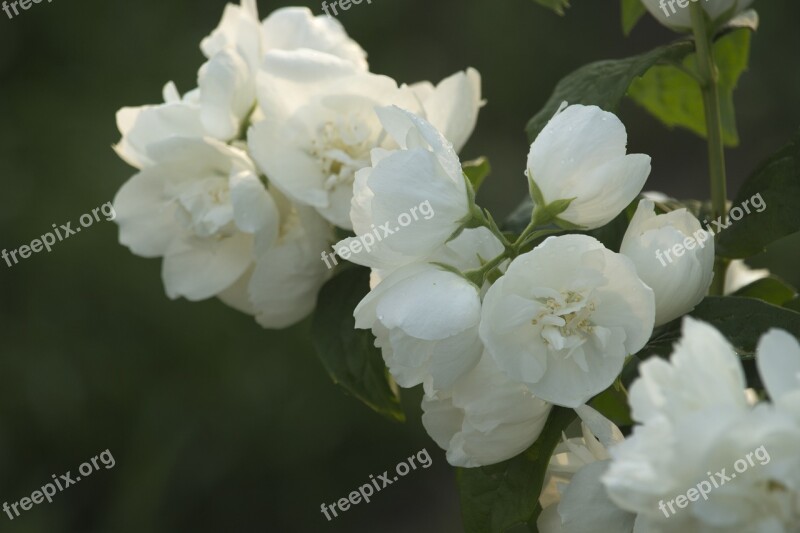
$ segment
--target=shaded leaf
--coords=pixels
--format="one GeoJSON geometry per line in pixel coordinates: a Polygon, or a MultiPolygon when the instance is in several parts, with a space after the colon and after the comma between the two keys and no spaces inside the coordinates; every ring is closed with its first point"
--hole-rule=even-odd
{"type": "Polygon", "coordinates": [[[622,0],[621,5],[622,26],[624,35],[628,36],[641,18],[647,11],[641,0],[622,0]]]}
{"type": "MultiPolygon", "coordinates": [[[[641,78],[634,81],[630,87],[629,96],[668,127],[683,127],[705,138],[707,133],[703,99],[700,87],[695,77],[698,71],[696,56],[694,52],[683,59],[680,68],[675,65],[661,65],[653,67],[641,78]]],[[[739,140],[736,124],[733,94],[740,77],[748,66],[751,34],[750,29],[745,29],[728,33],[714,43],[715,58],[719,71],[720,106],[723,130],[723,140],[727,146],[738,146],[739,140]]]]}
{"type": "MultiPolygon", "coordinates": [[[[771,304],[759,299],[734,296],[724,297],[707,297],[689,314],[695,318],[708,323],[720,331],[730,342],[741,357],[751,386],[759,384],[758,376],[754,372],[753,357],[759,338],[771,328],[783,329],[800,339],[800,313],[793,310],[771,304]]],[[[682,317],[658,328],[646,346],[631,359],[623,370],[622,381],[627,388],[638,376],[638,365],[652,356],[668,358],[674,349],[674,344],[680,340],[682,317]]]]}
{"type": "Polygon", "coordinates": [[[741,220],[733,221],[728,229],[723,230],[718,241],[717,254],[728,258],[744,258],[752,256],[762,251],[771,243],[800,229],[800,211],[797,207],[800,203],[800,129],[787,145],[761,165],[743,184],[733,203],[734,208],[743,206],[746,201],[751,206],[753,200],[757,200],[761,213],[750,207],[751,213],[743,215],[741,220]]]}
{"type": "Polygon", "coordinates": [[[565,13],[565,8],[570,8],[569,0],[533,0],[538,4],[550,9],[556,13],[563,16],[565,13]]]}
{"type": "Polygon", "coordinates": [[[369,269],[361,267],[351,267],[326,283],[320,293],[312,325],[313,341],[317,354],[334,382],[340,385],[352,395],[377,412],[393,420],[404,421],[405,415],[400,405],[398,392],[386,369],[380,350],[374,346],[374,337],[369,330],[355,329],[354,308],[369,291],[369,269]]]}
{"type": "Polygon", "coordinates": [[[661,62],[672,62],[681,60],[695,48],[690,41],[681,41],[669,45],[660,47],[643,54],[623,59],[600,61],[583,66],[563,78],[557,85],[553,93],[544,106],[529,122],[526,128],[529,140],[533,141],[564,101],[573,104],[595,105],[607,111],[615,111],[633,81],[644,74],[652,67],[661,62]]]}
{"type": "Polygon", "coordinates": [[[463,162],[462,167],[463,171],[472,185],[475,192],[477,192],[480,186],[488,175],[491,173],[491,166],[487,157],[481,157],[471,161],[463,162]]]}
{"type": "Polygon", "coordinates": [[[797,295],[795,289],[776,277],[770,275],[770,277],[759,279],[733,293],[732,296],[736,296],[759,299],[778,306],[783,306],[797,295]]]}

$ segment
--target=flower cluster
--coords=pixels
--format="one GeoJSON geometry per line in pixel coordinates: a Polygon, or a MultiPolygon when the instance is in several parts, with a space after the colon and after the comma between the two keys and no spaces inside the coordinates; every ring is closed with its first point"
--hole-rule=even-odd
{"type": "MultiPolygon", "coordinates": [[[[628,131],[617,116],[596,106],[562,104],[534,139],[519,178],[527,181],[530,205],[523,222],[500,228],[491,214],[475,204],[479,180],[465,168],[458,155],[475,128],[482,101],[480,74],[470,67],[437,83],[404,84],[369,71],[365,53],[334,18],[313,16],[307,8],[281,8],[260,22],[254,0],[227,6],[220,24],[199,46],[206,60],[197,73],[197,87],[181,96],[173,82],[164,86],[164,104],[121,109],[116,117],[122,137],[114,149],[138,171],[121,189],[114,202],[121,242],[139,256],[163,258],[162,277],[168,297],[195,301],[215,297],[271,328],[289,327],[313,311],[321,287],[336,273],[319,257],[332,245],[371,277],[369,291],[352,310],[355,328],[370,331],[381,353],[390,377],[379,386],[422,387],[422,423],[453,465],[470,468],[494,464],[521,454],[540,437],[552,413],[575,409],[581,421],[581,437],[565,438],[552,455],[540,501],[540,532],[779,532],[800,530],[800,463],[795,449],[800,439],[800,343],[787,332],[773,329],[760,338],[755,361],[770,401],[759,401],[731,344],[709,324],[685,317],[682,337],[669,361],[655,357],[641,364],[628,398],[635,427],[629,437],[587,403],[613,386],[625,393],[621,374],[627,360],[664,332],[677,332],[680,318],[705,299],[715,275],[729,270],[728,280],[717,279],[713,294],[730,293],[766,275],[725,254],[725,240],[715,241],[686,206],[699,207],[642,191],[652,167],[649,155],[628,153],[628,131]],[[756,449],[772,456],[733,483],[716,484],[700,500],[692,489],[756,449]],[[597,238],[617,221],[628,223],[617,251],[597,238]],[[430,215],[403,225],[421,205],[430,215]]],[[[641,0],[662,23],[680,32],[692,26],[699,50],[721,25],[747,24],[749,0],[641,0]]],[[[711,202],[719,223],[726,213],[725,186],[711,202]]],[[[704,58],[709,73],[703,91],[714,85],[713,61],[704,58]]],[[[762,291],[771,292],[776,280],[762,281],[762,291]]]]}
{"type": "Polygon", "coordinates": [[[350,210],[356,173],[370,165],[371,152],[398,147],[373,110],[377,107],[397,104],[434,123],[457,148],[463,146],[474,128],[481,105],[480,76],[473,68],[453,75],[436,85],[426,82],[401,86],[391,78],[369,72],[364,50],[331,17],[314,17],[307,8],[284,8],[259,21],[255,0],[242,0],[242,5],[227,4],[220,25],[199,44],[206,61],[198,71],[196,88],[181,96],[173,83],[166,84],[163,104],[121,109],[116,118],[122,137],[115,148],[119,156],[139,170],[119,191],[114,201],[121,242],[137,255],[163,258],[162,276],[167,296],[195,301],[216,297],[232,307],[255,316],[263,327],[284,328],[304,318],[315,306],[318,291],[331,274],[318,257],[335,239],[335,228],[352,229],[350,210]]]}
{"type": "MultiPolygon", "coordinates": [[[[757,369],[771,401],[762,401],[746,387],[745,373],[733,347],[717,330],[707,324],[688,317],[683,322],[683,335],[669,362],[656,357],[641,365],[641,376],[630,389],[630,402],[634,420],[638,423],[630,437],[607,442],[604,454],[584,463],[572,460],[573,478],[561,486],[561,495],[547,498],[551,506],[540,516],[539,530],[547,533],[588,531],[587,523],[605,531],[714,532],[796,531],[800,526],[800,463],[795,448],[800,439],[800,343],[784,330],[772,329],[762,336],[756,350],[757,369]],[[688,490],[699,482],[709,486],[702,492],[688,490]],[[687,492],[689,498],[680,499],[675,497],[687,492]]],[[[564,468],[553,460],[554,476],[564,468]]]]}
{"type": "Polygon", "coordinates": [[[679,242],[700,223],[684,209],[656,216],[652,202],[643,199],[623,241],[622,253],[616,253],[586,234],[553,235],[526,252],[541,235],[562,232],[559,228],[591,230],[607,224],[635,200],[650,172],[650,157],[626,153],[627,133],[617,117],[594,106],[564,106],[532,144],[526,168],[533,204],[531,225],[512,243],[487,214],[474,204],[474,193],[450,142],[426,120],[396,106],[378,109],[378,118],[399,147],[393,150],[374,149],[370,166],[356,172],[351,216],[357,237],[422,201],[429,201],[438,215],[351,257],[350,261],[373,268],[373,288],[355,310],[356,327],[373,331],[392,377],[403,387],[424,386],[423,423],[454,465],[471,467],[496,463],[520,453],[538,438],[552,405],[578,407],[610,386],[619,375],[627,357],[644,347],[655,327],[691,310],[704,296],[712,279],[713,245],[685,255],[666,276],[650,250],[679,242]]]}

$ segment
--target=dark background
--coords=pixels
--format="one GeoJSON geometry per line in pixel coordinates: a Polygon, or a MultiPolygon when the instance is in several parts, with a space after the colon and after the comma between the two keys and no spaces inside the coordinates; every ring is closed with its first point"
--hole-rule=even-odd
{"type": "MultiPolygon", "coordinates": [[[[311,351],[308,321],[286,331],[263,331],[250,319],[213,300],[198,304],[168,301],[161,286],[159,261],[137,258],[117,243],[116,225],[104,222],[10,268],[0,262],[0,503],[17,501],[61,474],[109,448],[117,466],[96,473],[11,522],[0,513],[0,530],[18,533],[104,532],[377,532],[454,533],[462,531],[453,472],[419,423],[419,391],[404,394],[409,420],[404,426],[382,419],[334,387],[311,351]],[[336,500],[424,447],[433,455],[433,468],[417,471],[331,522],[324,521],[319,504],[336,500]]],[[[0,11],[0,247],[14,249],[110,200],[132,172],[110,149],[118,139],[113,113],[122,106],[159,102],[163,83],[174,79],[182,93],[194,87],[201,39],[216,26],[225,2],[220,0],[58,0],[36,4],[11,21],[0,11]]],[[[495,171],[478,198],[501,219],[526,193],[523,171],[528,147],[523,129],[562,76],[586,62],[637,54],[676,37],[647,17],[630,38],[622,37],[617,0],[576,0],[568,16],[562,19],[527,0],[372,0],[341,14],[340,20],[369,53],[372,70],[402,81],[437,80],[471,65],[481,70],[487,104],[463,157],[490,156],[495,171]]],[[[757,1],[763,24],[753,41],[751,65],[736,95],[742,146],[729,151],[730,195],[758,162],[781,146],[800,124],[800,70],[798,66],[800,4],[790,0],[757,1]]],[[[629,102],[619,112],[628,128],[631,151],[652,154],[654,171],[648,186],[678,197],[707,197],[704,142],[681,130],[668,131],[629,102]]],[[[757,264],[768,264],[797,250],[790,238],[757,264]]],[[[258,1],[262,15],[287,3],[258,1]]],[[[800,274],[778,267],[777,271],[797,282],[800,274]]],[[[321,14],[320,3],[305,4],[321,14]]]]}

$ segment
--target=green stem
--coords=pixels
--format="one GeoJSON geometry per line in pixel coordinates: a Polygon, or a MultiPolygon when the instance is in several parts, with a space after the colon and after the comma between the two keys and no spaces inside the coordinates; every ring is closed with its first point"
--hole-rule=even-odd
{"type": "MultiPolygon", "coordinates": [[[[703,98],[707,131],[710,185],[712,204],[712,218],[720,217],[724,221],[727,216],[727,186],[719,90],[719,73],[714,59],[712,35],[707,23],[708,20],[701,4],[693,3],[690,7],[693,32],[695,38],[697,61],[700,77],[700,86],[703,98]]],[[[710,291],[711,295],[722,295],[724,286],[727,261],[718,258],[715,262],[715,275],[710,291]]]]}

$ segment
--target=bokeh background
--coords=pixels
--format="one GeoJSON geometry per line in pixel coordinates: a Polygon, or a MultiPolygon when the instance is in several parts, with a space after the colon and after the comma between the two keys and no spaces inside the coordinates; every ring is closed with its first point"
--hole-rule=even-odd
{"type": "MultiPolygon", "coordinates": [[[[106,532],[373,532],[456,533],[462,531],[454,474],[419,423],[419,390],[404,394],[408,423],[394,424],[371,412],[333,385],[311,350],[308,321],[286,331],[263,331],[250,319],[214,301],[195,304],[167,299],[161,286],[159,261],[135,257],[117,243],[116,225],[104,221],[10,268],[0,262],[0,503],[18,501],[50,480],[109,448],[117,466],[97,472],[13,521],[0,513],[0,531],[18,533],[106,532]],[[432,453],[433,467],[415,472],[329,523],[320,512],[320,503],[337,500],[423,447],[432,453]]],[[[0,11],[0,248],[14,249],[108,201],[132,172],[110,149],[118,139],[113,114],[122,106],[159,102],[162,84],[173,79],[182,92],[194,88],[196,71],[203,60],[197,45],[217,25],[225,0],[58,0],[37,4],[10,21],[0,11]]],[[[622,36],[618,0],[576,0],[567,17],[560,18],[527,0],[373,0],[341,13],[340,20],[369,53],[372,70],[406,82],[439,79],[471,65],[482,71],[487,104],[463,156],[489,155],[495,170],[478,199],[501,218],[527,193],[522,172],[528,148],[523,128],[562,76],[586,62],[637,54],[676,37],[647,17],[628,39],[622,36]]],[[[728,151],[731,196],[757,163],[781,146],[800,125],[800,69],[798,64],[800,5],[793,0],[758,0],[762,26],[753,43],[751,65],[736,95],[742,147],[728,151]]],[[[652,154],[655,168],[648,186],[678,197],[707,197],[704,143],[685,131],[668,131],[630,102],[620,110],[629,132],[631,150],[652,154]]],[[[753,263],[768,266],[798,284],[800,273],[783,267],[786,258],[796,256],[798,239],[788,238],[753,263]]],[[[258,0],[262,14],[289,3],[258,0]]],[[[321,2],[303,3],[321,14],[321,2]]]]}

